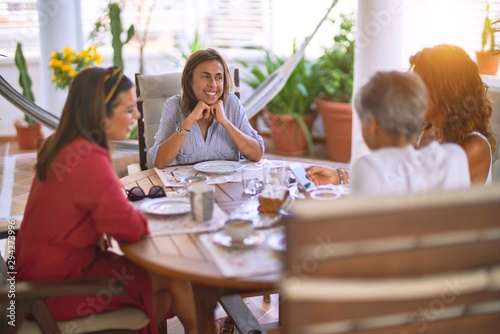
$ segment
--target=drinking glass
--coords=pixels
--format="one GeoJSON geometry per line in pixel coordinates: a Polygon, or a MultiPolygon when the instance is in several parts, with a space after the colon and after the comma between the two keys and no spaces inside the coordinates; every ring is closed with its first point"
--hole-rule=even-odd
{"type": "Polygon", "coordinates": [[[263,176],[262,167],[254,164],[245,165],[242,170],[242,181],[244,193],[252,195],[257,194],[261,192],[264,184],[263,181],[263,176]]]}

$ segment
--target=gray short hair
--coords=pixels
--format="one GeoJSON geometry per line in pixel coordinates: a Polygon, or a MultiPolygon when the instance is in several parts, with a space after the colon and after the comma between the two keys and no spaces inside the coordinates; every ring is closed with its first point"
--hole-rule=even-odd
{"type": "Polygon", "coordinates": [[[418,134],[422,126],[425,116],[427,105],[427,93],[425,85],[420,77],[416,74],[409,72],[402,72],[392,71],[390,72],[378,72],[372,76],[368,82],[360,90],[356,95],[354,102],[354,106],[363,124],[367,123],[370,115],[373,115],[377,120],[382,128],[388,133],[398,135],[403,135],[409,139],[415,138],[418,134]]]}

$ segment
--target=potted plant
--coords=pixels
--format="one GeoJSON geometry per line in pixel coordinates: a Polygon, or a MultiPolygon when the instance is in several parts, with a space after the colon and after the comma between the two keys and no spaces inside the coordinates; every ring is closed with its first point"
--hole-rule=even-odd
{"type": "MultiPolygon", "coordinates": [[[[290,156],[302,156],[308,153],[311,156],[315,155],[311,133],[312,124],[316,115],[311,111],[311,104],[314,100],[314,82],[313,67],[312,63],[303,57],[297,65],[282,89],[267,105],[263,111],[266,119],[271,131],[271,135],[276,152],[278,154],[290,156]]],[[[252,79],[243,79],[242,81],[255,89],[262,82],[285,63],[286,58],[277,56],[266,50],[265,60],[261,63],[250,67],[245,62],[239,61],[242,65],[250,69],[252,79]]]]}
{"type": "MultiPolygon", "coordinates": [[[[16,121],[15,124],[19,149],[36,149],[44,138],[41,129],[41,125],[25,114],[24,119],[16,121]]],[[[32,82],[27,69],[27,65],[22,50],[21,43],[17,43],[15,55],[15,64],[19,71],[19,83],[22,89],[22,95],[34,103],[34,95],[31,88],[32,86],[32,82]]]]}
{"type": "Polygon", "coordinates": [[[476,52],[476,56],[478,67],[480,74],[496,75],[498,68],[500,56],[500,46],[495,43],[495,33],[500,32],[500,20],[496,20],[492,21],[489,16],[490,7],[488,3],[486,9],[486,15],[482,32],[481,45],[481,50],[476,52]]]}
{"type": "MultiPolygon", "coordinates": [[[[355,47],[353,30],[354,24],[353,13],[349,14],[340,14],[341,20],[339,26],[339,31],[334,33],[333,42],[331,46],[323,48],[323,53],[318,59],[314,66],[314,70],[316,77],[316,92],[318,97],[316,100],[316,107],[318,112],[322,117],[326,138],[326,142],[329,158],[334,161],[341,162],[349,162],[351,153],[351,142],[352,110],[351,101],[353,90],[354,62],[354,53],[355,47]]],[[[331,19],[332,26],[335,26],[335,20],[331,19]]]]}

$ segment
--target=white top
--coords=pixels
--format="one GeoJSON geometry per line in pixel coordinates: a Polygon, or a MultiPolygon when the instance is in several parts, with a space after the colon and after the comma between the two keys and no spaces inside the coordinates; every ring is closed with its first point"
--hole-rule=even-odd
{"type": "MultiPolygon", "coordinates": [[[[238,161],[240,157],[240,152],[230,136],[223,126],[214,119],[208,130],[206,140],[204,140],[197,122],[193,123],[181,149],[175,158],[169,165],[188,164],[192,164],[203,161],[216,160],[229,160],[238,161]]],[[[153,162],[156,160],[159,145],[175,133],[177,126],[182,125],[184,121],[190,114],[181,112],[180,95],[175,95],[166,100],[163,106],[159,129],[155,136],[155,142],[148,152],[153,162]]],[[[262,137],[251,126],[249,122],[244,108],[240,101],[234,94],[230,93],[224,106],[227,119],[236,127],[245,134],[258,141],[263,153],[264,153],[264,142],[262,137]]]]}
{"type": "Polygon", "coordinates": [[[492,184],[492,161],[493,163],[492,154],[491,145],[487,138],[481,133],[476,131],[473,131],[467,135],[467,137],[472,136],[474,135],[479,137],[485,141],[488,144],[490,152],[490,166],[487,178],[484,185],[486,186],[492,184]]]}
{"type": "Polygon", "coordinates": [[[467,156],[460,145],[452,143],[439,144],[435,141],[422,148],[416,149],[411,145],[401,148],[382,148],[364,156],[355,161],[352,168],[352,194],[380,195],[414,193],[420,193],[435,190],[447,190],[470,187],[470,179],[467,156]]]}

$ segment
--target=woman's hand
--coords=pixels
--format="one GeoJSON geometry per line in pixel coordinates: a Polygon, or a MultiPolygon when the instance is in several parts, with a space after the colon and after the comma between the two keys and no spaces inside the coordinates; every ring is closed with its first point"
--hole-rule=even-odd
{"type": "Polygon", "coordinates": [[[217,102],[211,105],[210,106],[210,113],[212,114],[216,121],[222,124],[227,120],[225,113],[223,102],[222,100],[218,100],[217,102]]]}
{"type": "Polygon", "coordinates": [[[106,234],[101,234],[103,235],[100,235],[97,241],[97,243],[96,245],[100,251],[104,252],[108,250],[111,246],[110,241],[111,243],[111,237],[106,234]]]}
{"type": "Polygon", "coordinates": [[[306,174],[309,179],[316,185],[332,184],[339,184],[340,182],[338,173],[336,169],[330,167],[322,166],[311,166],[306,168],[306,174]]]}
{"type": "Polygon", "coordinates": [[[207,105],[206,103],[202,101],[198,101],[197,105],[195,107],[192,111],[189,117],[190,117],[194,118],[193,123],[199,120],[204,119],[206,120],[211,118],[212,116],[211,106],[207,105]]]}

